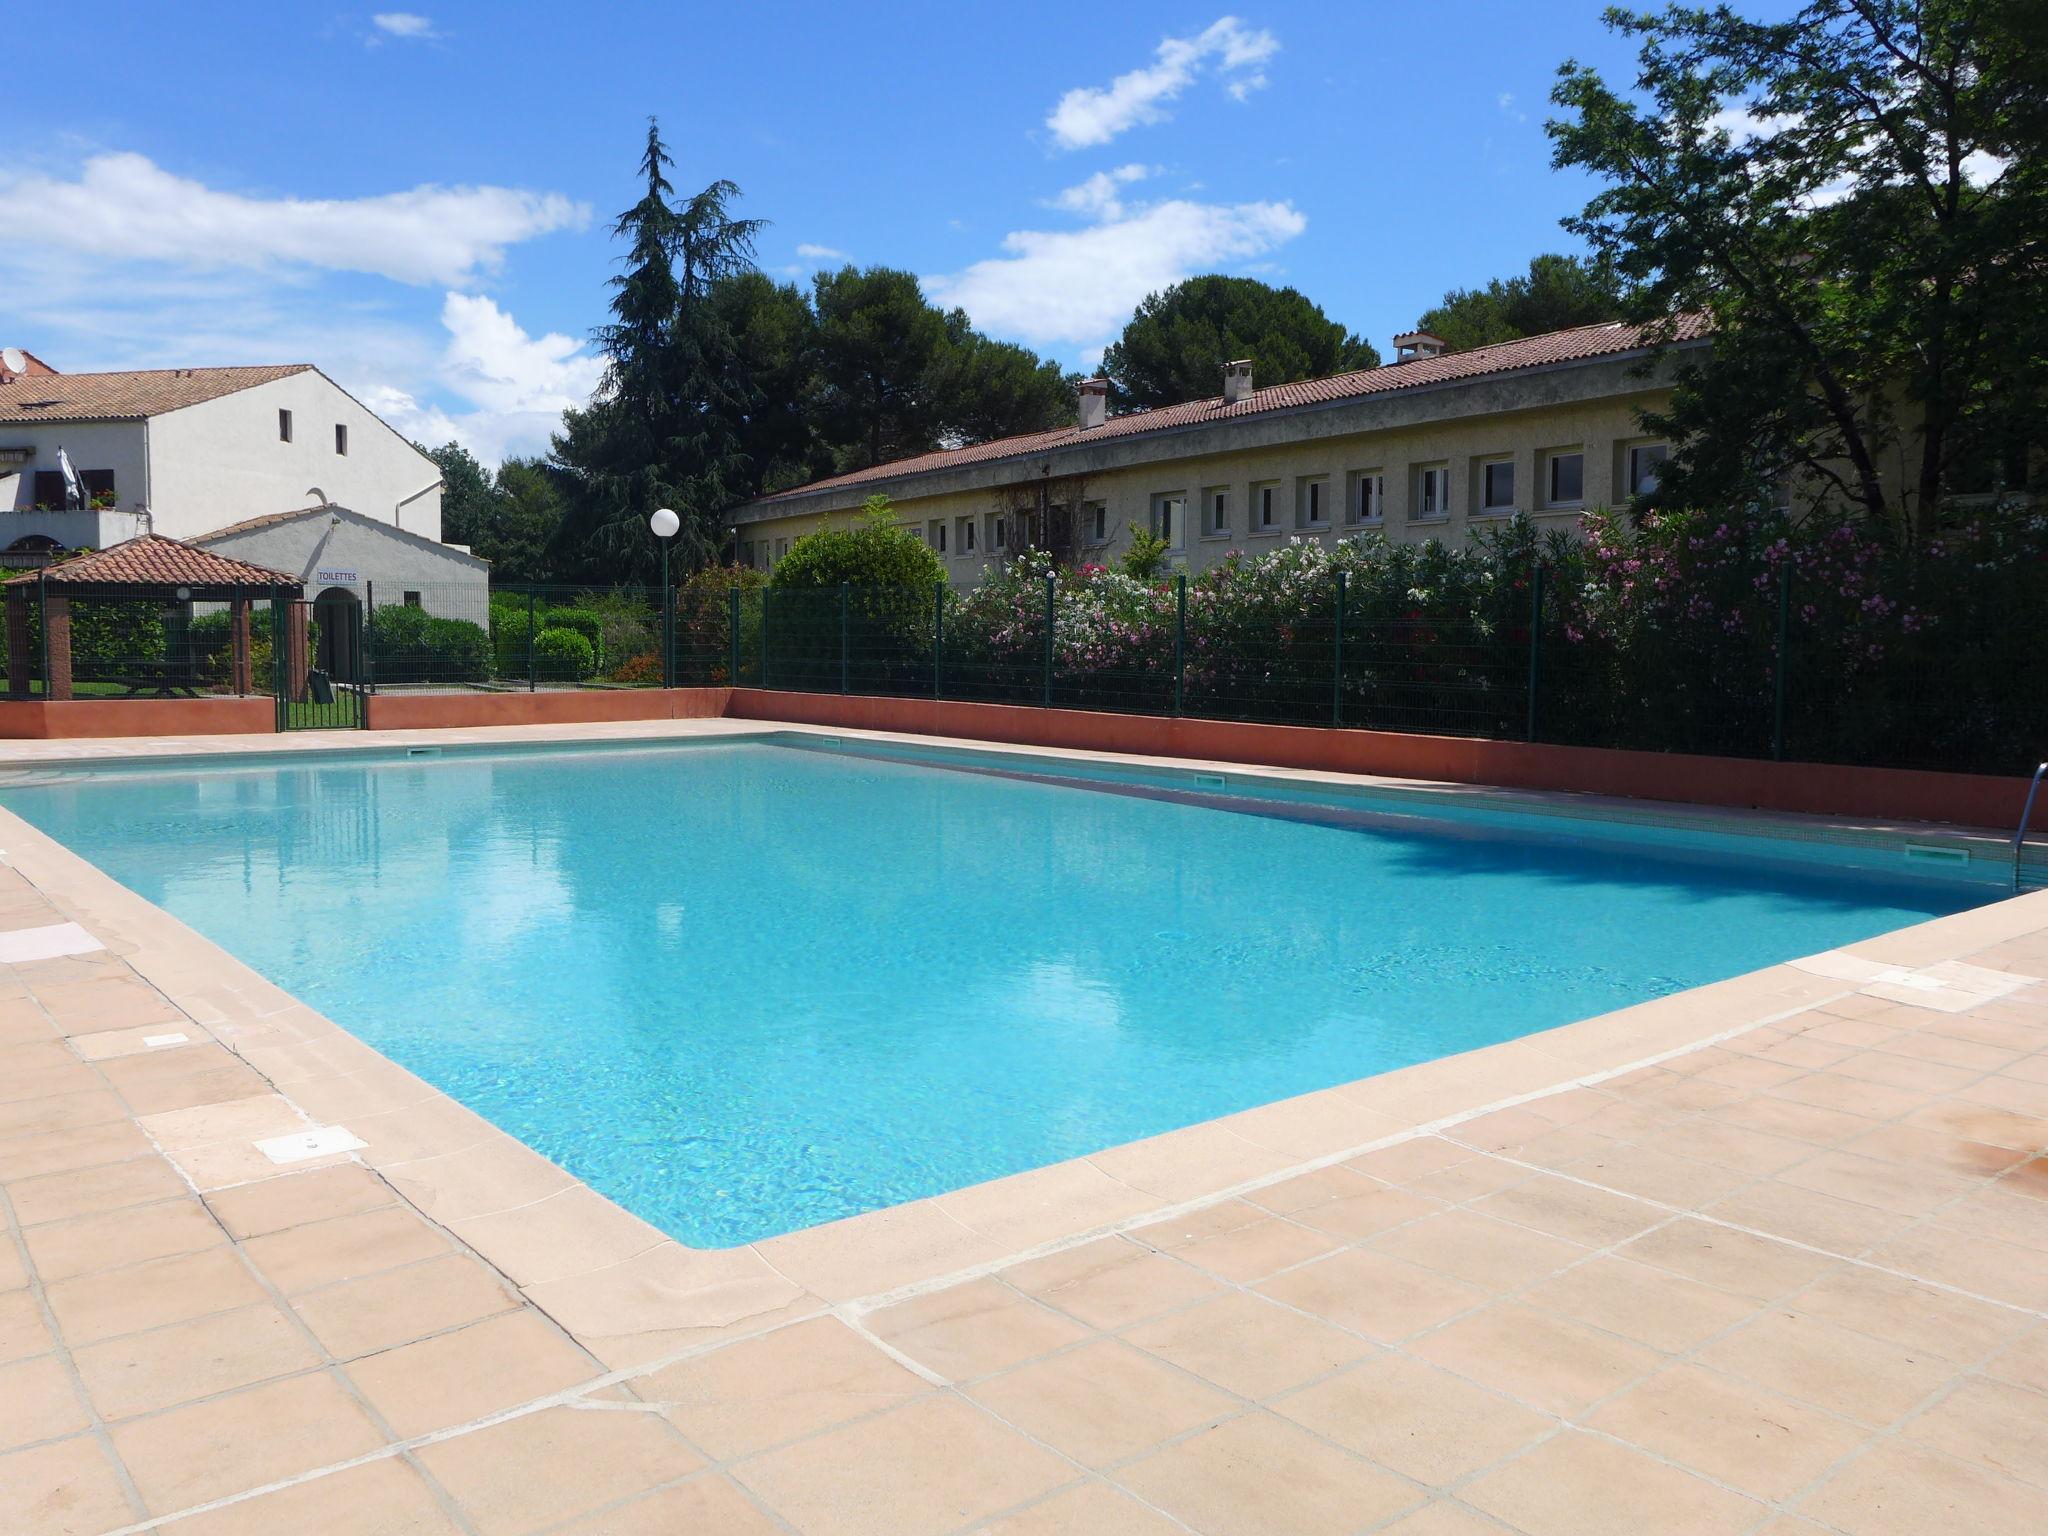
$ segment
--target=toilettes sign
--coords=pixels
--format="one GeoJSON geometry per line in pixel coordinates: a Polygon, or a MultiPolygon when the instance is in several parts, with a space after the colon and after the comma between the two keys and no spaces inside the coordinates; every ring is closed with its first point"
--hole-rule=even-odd
{"type": "Polygon", "coordinates": [[[352,586],[358,583],[358,571],[353,568],[318,568],[314,574],[315,583],[322,586],[352,586]]]}

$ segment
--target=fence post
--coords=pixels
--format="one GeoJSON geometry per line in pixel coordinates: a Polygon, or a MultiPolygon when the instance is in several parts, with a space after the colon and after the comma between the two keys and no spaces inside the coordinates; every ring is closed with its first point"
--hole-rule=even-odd
{"type": "Polygon", "coordinates": [[[663,636],[662,678],[664,688],[674,688],[677,684],[676,657],[676,629],[675,590],[671,580],[669,566],[669,541],[663,540],[662,626],[663,636]]]}
{"type": "Polygon", "coordinates": [[[365,582],[365,601],[361,621],[358,627],[356,661],[358,665],[359,676],[357,680],[359,697],[364,693],[375,694],[374,670],[375,666],[374,643],[371,631],[374,614],[374,582],[365,582]]]}
{"type": "Polygon", "coordinates": [[[1341,569],[1336,573],[1335,592],[1335,627],[1333,661],[1332,725],[1342,727],[1342,697],[1344,660],[1343,648],[1346,612],[1347,573],[1341,569]]]}
{"type": "Polygon", "coordinates": [[[1045,578],[1045,620],[1043,677],[1043,701],[1046,707],[1051,707],[1053,699],[1055,599],[1055,576],[1049,571],[1045,578]]]}
{"type": "Polygon", "coordinates": [[[843,696],[849,692],[849,600],[850,583],[842,582],[839,587],[840,611],[840,668],[839,691],[843,696]]]}
{"type": "Polygon", "coordinates": [[[1175,673],[1173,714],[1178,717],[1184,713],[1185,687],[1185,631],[1187,600],[1187,576],[1182,572],[1177,577],[1177,605],[1174,650],[1174,665],[1175,673]]]}
{"type": "Polygon", "coordinates": [[[526,656],[530,693],[537,690],[536,625],[536,593],[529,586],[527,611],[526,656]]]}
{"type": "Polygon", "coordinates": [[[740,686],[741,651],[742,596],[740,587],[736,584],[729,591],[729,672],[728,685],[735,688],[740,686]]]}
{"type": "Polygon", "coordinates": [[[281,599],[284,588],[272,587],[270,599],[271,629],[273,664],[272,688],[275,705],[275,729],[281,733],[288,728],[288,687],[285,681],[289,665],[287,621],[281,599]]]}
{"type": "Polygon", "coordinates": [[[947,584],[943,578],[935,582],[934,597],[933,628],[933,700],[942,698],[943,615],[947,584]]]}
{"type": "Polygon", "coordinates": [[[47,602],[46,569],[38,572],[37,585],[39,646],[40,652],[40,676],[42,683],[42,695],[47,702],[50,693],[49,676],[49,632],[47,602]]]}
{"type": "Polygon", "coordinates": [[[765,689],[773,688],[770,663],[771,589],[764,587],[761,591],[761,633],[759,649],[760,686],[765,689]]]}
{"type": "Polygon", "coordinates": [[[1780,567],[1776,654],[1774,670],[1774,705],[1772,755],[1773,761],[1783,761],[1785,757],[1785,719],[1786,713],[1791,574],[1792,569],[1789,560],[1780,567]]]}
{"type": "Polygon", "coordinates": [[[1539,558],[1533,562],[1531,577],[1531,601],[1529,625],[1528,691],[1525,736],[1532,743],[1537,739],[1540,675],[1542,609],[1544,592],[1545,567],[1539,558]]]}

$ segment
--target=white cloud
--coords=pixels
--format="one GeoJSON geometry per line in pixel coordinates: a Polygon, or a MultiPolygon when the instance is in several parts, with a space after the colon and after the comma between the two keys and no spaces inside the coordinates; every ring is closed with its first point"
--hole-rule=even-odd
{"type": "Polygon", "coordinates": [[[1257,202],[1225,206],[1176,199],[1113,215],[1085,230],[1059,232],[1015,231],[1004,238],[1005,255],[980,261],[957,273],[924,279],[926,290],[938,303],[965,308],[978,327],[1037,344],[1064,343],[1097,347],[1120,327],[1144,296],[1201,271],[1249,261],[1300,235],[1307,219],[1288,202],[1257,202]]]}
{"type": "Polygon", "coordinates": [[[1066,92],[1044,120],[1059,147],[1072,149],[1105,144],[1132,127],[1159,122],[1169,115],[1165,105],[1176,99],[1207,68],[1226,76],[1227,92],[1240,101],[1268,82],[1262,66],[1279,51],[1279,42],[1269,31],[1249,29],[1235,17],[1223,17],[1195,36],[1163,39],[1155,51],[1154,62],[1119,76],[1106,87],[1079,87],[1066,92]]]}
{"type": "Polygon", "coordinates": [[[1064,189],[1051,201],[1051,206],[1097,218],[1119,218],[1125,210],[1118,189],[1155,175],[1157,168],[1138,163],[1130,163],[1105,172],[1096,172],[1081,183],[1064,189]]]}
{"type": "Polygon", "coordinates": [[[420,41],[437,39],[440,35],[435,29],[430,18],[416,13],[392,12],[374,14],[371,19],[373,24],[380,32],[399,39],[420,41]]]}
{"type": "Polygon", "coordinates": [[[490,186],[448,187],[425,185],[399,192],[354,199],[269,198],[222,191],[168,172],[138,153],[104,153],[86,160],[75,181],[36,172],[0,173],[0,211],[15,228],[32,228],[44,248],[115,261],[169,263],[188,269],[296,267],[370,273],[405,283],[463,287],[499,265],[508,246],[541,234],[588,224],[589,208],[561,195],[490,186]]]}
{"type": "Polygon", "coordinates": [[[1516,96],[1511,92],[1502,92],[1497,97],[1497,107],[1502,115],[1518,123],[1526,123],[1530,119],[1527,112],[1519,108],[1516,96]]]}
{"type": "Polygon", "coordinates": [[[422,404],[413,392],[388,382],[364,381],[357,391],[368,406],[408,436],[434,447],[453,438],[487,464],[495,465],[508,455],[544,452],[564,410],[585,405],[602,380],[606,360],[575,339],[554,332],[533,338],[489,296],[449,292],[444,299],[441,320],[449,336],[433,381],[471,407],[463,412],[422,404]]]}
{"type": "Polygon", "coordinates": [[[843,260],[847,256],[844,251],[825,245],[809,243],[799,243],[795,249],[796,255],[803,260],[843,260]]]}

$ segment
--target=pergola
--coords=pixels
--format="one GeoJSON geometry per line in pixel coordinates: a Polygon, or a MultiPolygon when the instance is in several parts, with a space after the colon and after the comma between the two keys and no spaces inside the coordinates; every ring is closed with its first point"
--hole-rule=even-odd
{"type": "Polygon", "coordinates": [[[197,602],[228,604],[231,616],[233,692],[244,694],[255,692],[251,663],[250,609],[256,600],[292,601],[287,660],[295,697],[307,666],[301,581],[294,576],[220,555],[167,537],[149,533],[99,551],[86,552],[5,582],[9,697],[28,698],[31,690],[30,604],[40,604],[46,662],[45,697],[53,701],[73,698],[71,604],[76,598],[186,605],[197,602]]]}

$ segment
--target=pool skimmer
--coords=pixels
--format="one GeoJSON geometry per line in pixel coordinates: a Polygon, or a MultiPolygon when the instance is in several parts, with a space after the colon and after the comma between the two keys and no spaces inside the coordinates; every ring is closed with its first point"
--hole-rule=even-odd
{"type": "Polygon", "coordinates": [[[363,1148],[368,1144],[341,1125],[329,1125],[260,1140],[253,1144],[275,1164],[284,1165],[363,1148]]]}

